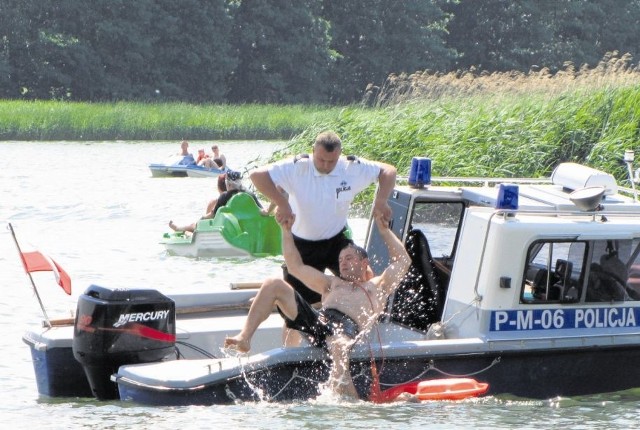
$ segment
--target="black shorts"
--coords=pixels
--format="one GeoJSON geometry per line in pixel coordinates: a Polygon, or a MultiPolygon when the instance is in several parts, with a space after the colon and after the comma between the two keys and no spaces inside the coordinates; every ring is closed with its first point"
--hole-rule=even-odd
{"type": "Polygon", "coordinates": [[[317,310],[310,305],[300,294],[296,292],[296,302],[298,314],[294,321],[286,317],[278,307],[278,311],[285,321],[286,327],[297,330],[309,335],[309,342],[316,347],[326,347],[326,338],[334,335],[343,334],[354,340],[359,332],[359,328],[356,322],[351,318],[339,310],[331,308],[317,310]]]}
{"type": "MultiPolygon", "coordinates": [[[[304,239],[294,236],[294,243],[300,254],[304,264],[315,268],[323,272],[328,268],[334,275],[339,276],[339,265],[338,260],[340,251],[353,241],[346,236],[346,226],[340,233],[333,237],[328,239],[313,241],[304,239]]],[[[321,302],[321,295],[305,286],[301,281],[288,273],[286,265],[282,265],[284,280],[292,286],[308,302],[313,304],[321,302]]]]}

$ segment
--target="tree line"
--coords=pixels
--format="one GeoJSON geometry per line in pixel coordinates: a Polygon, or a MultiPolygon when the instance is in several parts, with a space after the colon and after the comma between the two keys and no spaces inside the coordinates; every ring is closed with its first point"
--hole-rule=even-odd
{"type": "Polygon", "coordinates": [[[562,68],[568,61],[578,66],[597,63],[607,52],[616,51],[635,57],[640,46],[640,0],[135,0],[0,0],[0,99],[46,99],[81,101],[170,101],[204,103],[346,104],[360,101],[368,84],[381,85],[390,74],[412,73],[426,70],[446,73],[454,70],[527,71],[536,67],[562,68]]]}

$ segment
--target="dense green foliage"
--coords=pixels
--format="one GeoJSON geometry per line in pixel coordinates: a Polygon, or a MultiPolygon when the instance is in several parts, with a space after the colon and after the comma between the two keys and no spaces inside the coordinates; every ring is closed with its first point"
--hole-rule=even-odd
{"type": "Polygon", "coordinates": [[[380,87],[388,76],[427,70],[445,73],[460,69],[529,71],[534,65],[559,70],[567,60],[579,67],[586,63],[592,66],[608,52],[638,54],[640,35],[640,0],[179,0],[56,0],[1,0],[0,5],[0,99],[112,102],[122,101],[208,103],[348,104],[361,101],[366,89],[380,87]]]}

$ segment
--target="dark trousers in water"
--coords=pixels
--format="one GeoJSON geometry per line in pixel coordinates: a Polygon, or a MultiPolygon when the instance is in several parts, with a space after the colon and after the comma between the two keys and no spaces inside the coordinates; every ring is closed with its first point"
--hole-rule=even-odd
{"type": "MultiPolygon", "coordinates": [[[[332,238],[314,241],[302,239],[294,235],[294,243],[301,256],[303,263],[324,272],[328,268],[334,275],[339,276],[339,265],[338,260],[340,251],[353,241],[346,236],[346,228],[332,238]]],[[[319,303],[321,300],[321,295],[305,286],[301,281],[289,274],[285,264],[282,265],[284,280],[293,286],[306,301],[311,304],[319,303]]]]}

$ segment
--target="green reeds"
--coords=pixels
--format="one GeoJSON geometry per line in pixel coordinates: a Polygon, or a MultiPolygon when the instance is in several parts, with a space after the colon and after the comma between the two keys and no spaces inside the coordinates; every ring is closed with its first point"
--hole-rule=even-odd
{"type": "MultiPolygon", "coordinates": [[[[322,129],[333,129],[343,137],[345,152],[396,165],[401,176],[407,176],[413,156],[426,156],[432,159],[434,176],[540,177],[549,175],[557,164],[567,161],[579,162],[614,173],[620,182],[626,180],[625,166],[620,162],[626,149],[640,151],[640,71],[636,68],[615,67],[614,66],[554,75],[543,78],[537,72],[528,76],[507,74],[481,75],[481,82],[474,85],[457,83],[462,89],[455,91],[455,76],[429,76],[429,85],[423,82],[425,88],[436,88],[437,96],[431,92],[419,93],[420,86],[410,78],[408,83],[395,85],[404,88],[412,86],[411,97],[403,96],[391,103],[392,96],[381,94],[378,99],[388,101],[373,108],[347,107],[333,123],[313,126],[295,138],[288,152],[309,151],[314,137],[322,129]]],[[[469,80],[464,74],[456,79],[469,80]]]]}
{"type": "Polygon", "coordinates": [[[196,105],[180,103],[149,104],[124,102],[112,103],[83,103],[48,101],[20,101],[6,100],[0,102],[0,140],[145,140],[198,139],[221,140],[244,139],[288,139],[313,124],[337,117],[340,109],[331,107],[294,105],[290,106],[256,105],[196,105]]]}
{"type": "MultiPolygon", "coordinates": [[[[424,85],[436,92],[419,93],[420,86],[411,78],[403,84],[395,83],[400,88],[414,87],[393,100],[400,92],[378,96],[386,103],[377,103],[374,108],[347,107],[334,122],[313,125],[295,138],[284,153],[309,152],[316,134],[325,129],[333,129],[342,137],[345,153],[390,163],[398,167],[398,176],[408,176],[412,156],[424,156],[432,158],[433,176],[547,177],[559,163],[569,161],[582,163],[614,174],[621,186],[630,186],[622,159],[625,149],[640,151],[640,72],[638,68],[606,67],[600,65],[597,69],[541,77],[538,72],[528,76],[506,74],[480,75],[481,81],[474,86],[467,82],[459,92],[455,87],[455,79],[469,80],[469,76],[428,76],[429,84],[424,85]]],[[[359,197],[364,204],[371,201],[370,193],[359,197]]]]}

